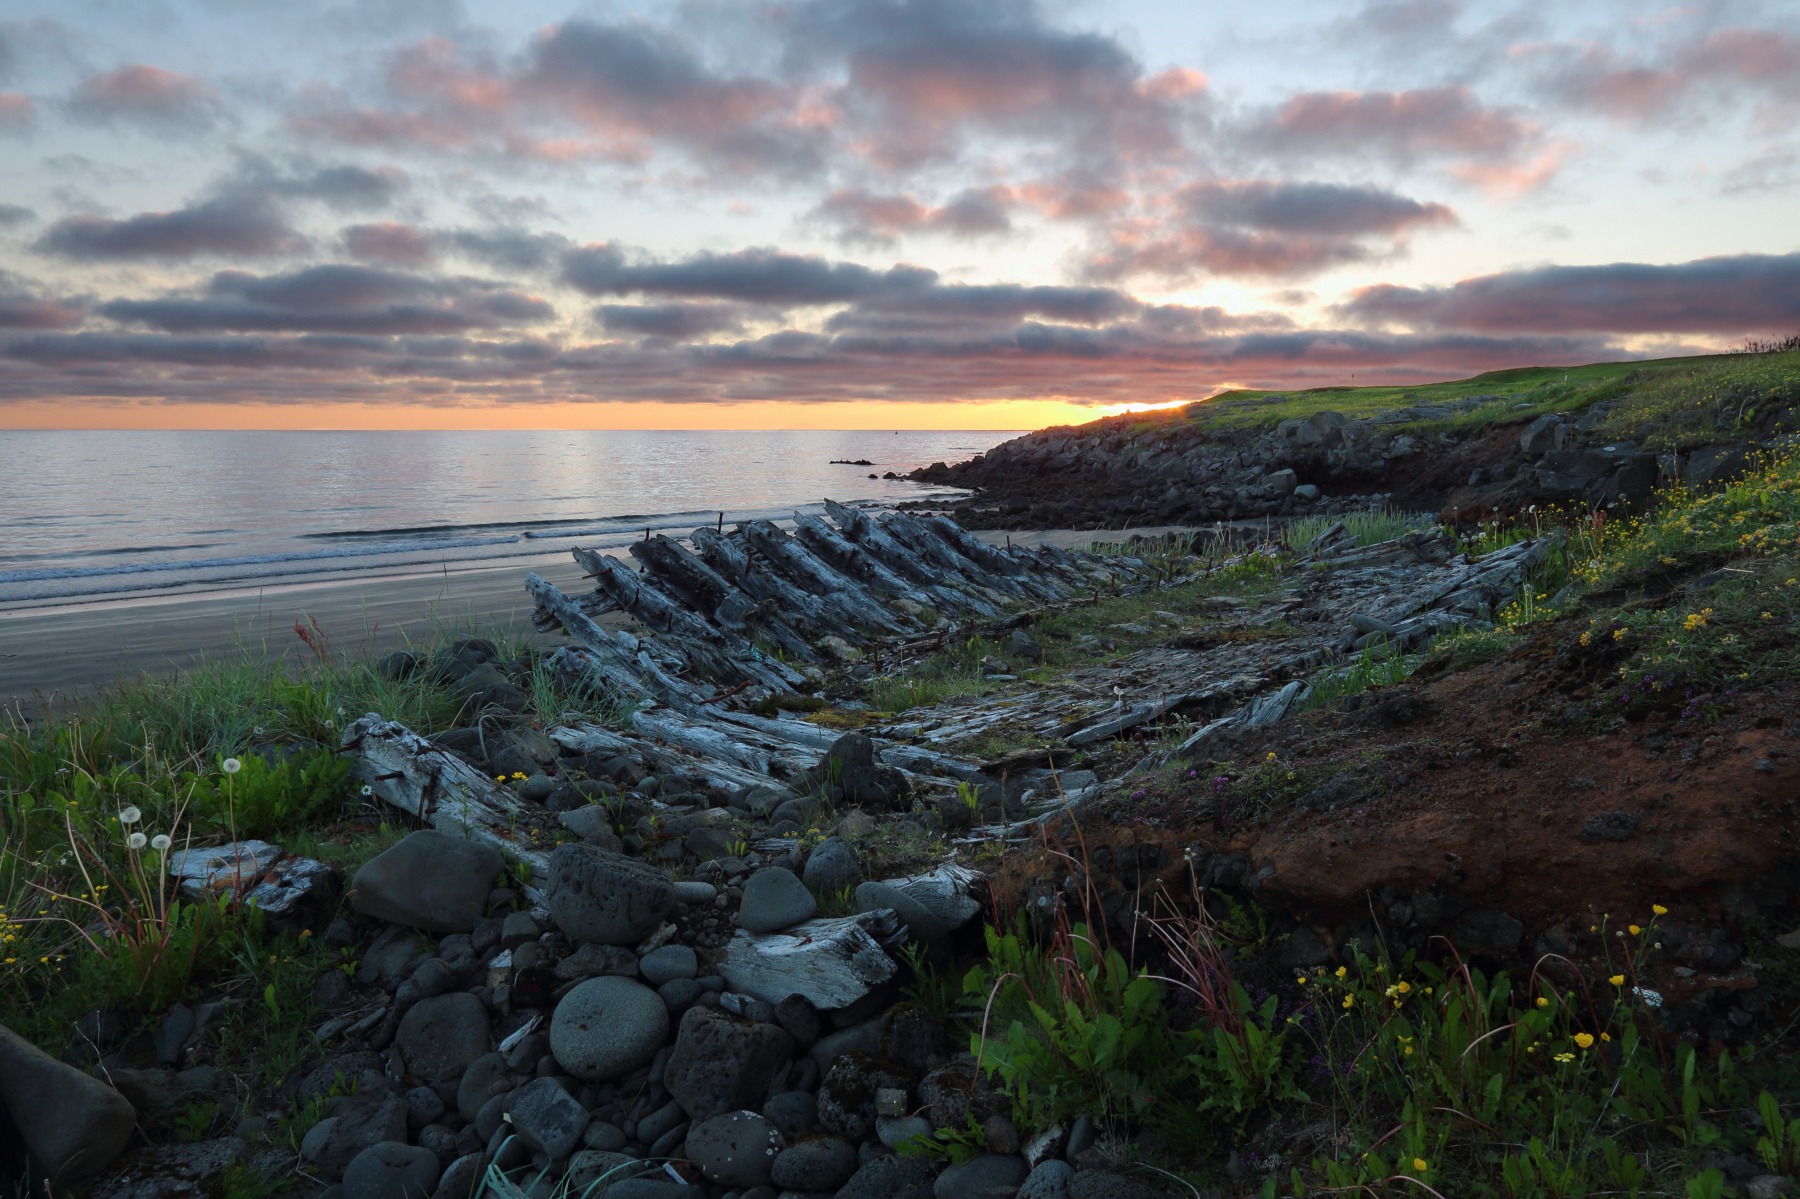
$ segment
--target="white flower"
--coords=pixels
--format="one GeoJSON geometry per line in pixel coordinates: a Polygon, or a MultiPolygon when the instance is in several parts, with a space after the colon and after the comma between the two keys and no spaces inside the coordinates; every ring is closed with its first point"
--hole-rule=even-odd
{"type": "Polygon", "coordinates": [[[371,796],[374,794],[372,786],[365,783],[361,788],[360,794],[365,797],[371,796]]]}
{"type": "Polygon", "coordinates": [[[230,775],[237,773],[241,770],[241,762],[235,758],[226,758],[222,764],[222,769],[225,774],[230,775]]]}
{"type": "Polygon", "coordinates": [[[143,833],[132,833],[128,840],[128,845],[131,850],[135,851],[143,849],[149,841],[143,833]]]}
{"type": "Polygon", "coordinates": [[[165,834],[159,834],[150,839],[150,846],[160,852],[167,852],[170,848],[172,844],[171,838],[165,834]]]}
{"type": "Polygon", "coordinates": [[[141,813],[138,807],[128,805],[119,812],[118,819],[121,824],[128,826],[138,822],[141,818],[141,813]]]}

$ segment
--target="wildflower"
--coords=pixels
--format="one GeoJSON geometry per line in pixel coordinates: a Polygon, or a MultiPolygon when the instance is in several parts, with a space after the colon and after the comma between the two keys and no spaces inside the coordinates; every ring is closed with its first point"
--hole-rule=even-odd
{"type": "Polygon", "coordinates": [[[1593,1035],[1586,1032],[1578,1032],[1573,1037],[1574,1043],[1580,1048],[1584,1050],[1591,1047],[1594,1043],[1595,1039],[1593,1035]]]}
{"type": "Polygon", "coordinates": [[[1572,1062],[1575,1056],[1572,1052],[1562,1052],[1554,1055],[1554,1060],[1559,1063],[1566,1064],[1572,1062]]]}
{"type": "Polygon", "coordinates": [[[1339,966],[1335,972],[1335,976],[1340,979],[1346,978],[1347,973],[1347,967],[1343,966],[1339,966]]]}
{"type": "Polygon", "coordinates": [[[127,806],[119,812],[117,819],[123,825],[130,825],[138,822],[141,818],[141,811],[135,806],[127,806]]]}
{"type": "Polygon", "coordinates": [[[1545,997],[1540,996],[1536,1000],[1536,1006],[1540,1008],[1547,1008],[1549,1005],[1549,1000],[1545,997]]]}
{"type": "Polygon", "coordinates": [[[1616,974],[1609,977],[1608,982],[1615,987],[1623,987],[1626,977],[1622,974],[1616,974]]]}
{"type": "Polygon", "coordinates": [[[1604,1042],[1610,1042],[1612,1039],[1609,1033],[1603,1031],[1599,1036],[1599,1039],[1604,1042]]]}
{"type": "Polygon", "coordinates": [[[222,763],[221,768],[226,775],[233,775],[237,773],[241,770],[241,762],[235,758],[227,758],[222,763]]]}
{"type": "Polygon", "coordinates": [[[528,777],[524,772],[516,771],[512,773],[511,778],[518,780],[523,780],[528,777]]]}
{"type": "Polygon", "coordinates": [[[1639,935],[1642,931],[1640,926],[1635,924],[1629,924],[1628,929],[1630,935],[1635,936],[1639,935]]]}
{"type": "Polygon", "coordinates": [[[1424,1174],[1429,1168],[1427,1160],[1416,1156],[1413,1160],[1413,1166],[1416,1173],[1424,1174]]]}
{"type": "Polygon", "coordinates": [[[1653,914],[1660,917],[1667,914],[1669,909],[1660,904],[1653,904],[1652,907],[1653,914]]]}
{"type": "Polygon", "coordinates": [[[1354,1006],[1355,1000],[1354,995],[1346,994],[1343,999],[1341,1006],[1346,1010],[1350,1009],[1354,1006]]]}
{"type": "Polygon", "coordinates": [[[368,797],[373,795],[373,790],[372,786],[368,784],[364,784],[360,790],[360,794],[364,797],[368,797]]]}
{"type": "Polygon", "coordinates": [[[1612,636],[1615,641],[1622,640],[1626,634],[1626,630],[1623,626],[1614,630],[1612,636]]]}
{"type": "Polygon", "coordinates": [[[494,777],[496,782],[500,783],[504,783],[506,780],[506,775],[496,775],[494,777]]]}
{"type": "Polygon", "coordinates": [[[147,839],[145,835],[141,833],[132,833],[128,840],[128,845],[130,849],[134,851],[143,849],[147,843],[147,839]]]}
{"type": "Polygon", "coordinates": [[[1266,760],[1271,761],[1275,760],[1277,756],[1276,751],[1269,751],[1266,755],[1266,760]]]}
{"type": "Polygon", "coordinates": [[[1303,975],[1296,978],[1296,985],[1305,985],[1308,980],[1306,976],[1303,975]]]}
{"type": "Polygon", "coordinates": [[[171,838],[165,834],[159,834],[150,839],[150,846],[160,852],[166,852],[171,848],[172,842],[171,838]]]}

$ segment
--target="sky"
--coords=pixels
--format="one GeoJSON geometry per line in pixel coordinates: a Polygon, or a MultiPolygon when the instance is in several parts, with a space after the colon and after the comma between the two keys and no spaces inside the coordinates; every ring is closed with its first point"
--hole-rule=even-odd
{"type": "Polygon", "coordinates": [[[675,0],[643,5],[411,0],[10,0],[0,12],[0,428],[1028,428],[1251,388],[1430,381],[1504,367],[1700,353],[1800,327],[1800,7],[1795,2],[1711,4],[1264,1],[1255,5],[935,0],[675,0]]]}

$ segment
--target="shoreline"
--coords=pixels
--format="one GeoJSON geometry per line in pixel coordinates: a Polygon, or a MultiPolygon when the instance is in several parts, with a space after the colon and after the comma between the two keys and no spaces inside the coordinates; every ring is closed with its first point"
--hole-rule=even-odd
{"type": "MultiPolygon", "coordinates": [[[[522,585],[526,573],[533,570],[566,591],[587,590],[582,573],[565,550],[551,550],[508,565],[233,587],[225,590],[103,599],[0,610],[0,706],[28,713],[41,712],[49,701],[77,696],[120,679],[191,669],[204,661],[258,647],[271,665],[309,652],[293,631],[296,621],[316,620],[332,649],[383,653],[420,638],[435,623],[491,625],[528,632],[534,604],[522,585]]],[[[974,534],[986,542],[1064,547],[1186,530],[1180,525],[1118,530],[985,531],[974,534]]],[[[606,547],[599,552],[624,558],[624,547],[606,547]]]]}

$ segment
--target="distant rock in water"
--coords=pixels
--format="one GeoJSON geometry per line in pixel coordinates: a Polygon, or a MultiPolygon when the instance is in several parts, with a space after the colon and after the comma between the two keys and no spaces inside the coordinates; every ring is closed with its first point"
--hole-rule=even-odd
{"type": "Polygon", "coordinates": [[[874,465],[873,462],[867,459],[857,459],[855,460],[831,460],[829,464],[838,465],[852,465],[865,467],[874,465]]]}

